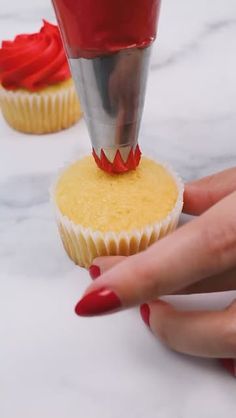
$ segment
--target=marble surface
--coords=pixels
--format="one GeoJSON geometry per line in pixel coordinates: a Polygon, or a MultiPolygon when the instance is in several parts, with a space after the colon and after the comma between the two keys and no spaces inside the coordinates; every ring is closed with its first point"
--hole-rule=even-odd
{"type": "MultiPolygon", "coordinates": [[[[104,318],[80,319],[73,314],[73,307],[90,280],[86,271],[74,266],[67,258],[59,240],[48,198],[49,185],[57,170],[68,161],[89,151],[88,135],[83,121],[65,132],[41,137],[24,135],[11,130],[0,117],[0,352],[0,418],[121,418],[156,418],[228,418],[235,415],[236,399],[236,381],[225,373],[215,360],[191,358],[170,352],[151,336],[142,323],[136,309],[104,318]]],[[[235,81],[236,61],[236,0],[197,0],[163,0],[158,40],[154,47],[145,109],[140,137],[143,151],[170,162],[186,181],[234,165],[236,161],[236,85],[235,81]]],[[[52,20],[54,16],[49,0],[0,1],[0,39],[10,38],[17,33],[37,30],[42,17],[52,20]]],[[[223,307],[236,296],[235,292],[226,294],[171,298],[174,303],[188,307],[223,307]]]]}

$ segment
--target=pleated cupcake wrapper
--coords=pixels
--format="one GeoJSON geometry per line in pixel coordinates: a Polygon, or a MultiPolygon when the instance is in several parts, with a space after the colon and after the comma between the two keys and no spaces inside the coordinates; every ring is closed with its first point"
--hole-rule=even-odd
{"type": "Polygon", "coordinates": [[[183,206],[183,194],[184,188],[181,178],[167,165],[161,163],[174,179],[178,189],[178,197],[175,205],[173,209],[166,218],[161,221],[152,224],[140,229],[135,229],[131,231],[112,232],[102,232],[93,230],[74,223],[67,216],[63,215],[57,205],[55,196],[56,192],[57,182],[64,170],[60,174],[51,189],[51,200],[55,211],[57,224],[64,247],[68,255],[74,262],[82,267],[88,268],[96,257],[111,255],[122,255],[126,256],[135,254],[146,249],[156,241],[176,229],[183,206]]]}
{"type": "Polygon", "coordinates": [[[10,126],[19,131],[27,133],[39,134],[55,132],[68,127],[75,123],[81,115],[80,105],[73,84],[69,85],[54,91],[48,92],[33,93],[25,91],[9,91],[1,87],[0,88],[0,107],[4,117],[10,126]]]}

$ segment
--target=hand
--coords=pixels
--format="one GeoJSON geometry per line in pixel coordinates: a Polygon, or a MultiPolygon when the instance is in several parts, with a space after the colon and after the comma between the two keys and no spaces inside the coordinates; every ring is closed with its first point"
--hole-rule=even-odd
{"type": "Polygon", "coordinates": [[[173,233],[154,244],[144,252],[127,258],[123,257],[107,257],[94,260],[94,265],[100,269],[101,275],[88,289],[82,300],[77,304],[76,311],[78,315],[87,316],[101,314],[146,303],[140,308],[144,318],[154,334],[174,350],[193,355],[212,357],[236,358],[236,302],[222,311],[185,312],[176,310],[168,303],[158,300],[160,296],[176,293],[193,293],[232,290],[236,289],[236,169],[229,170],[187,185],[185,191],[185,212],[199,216],[173,233]]]}

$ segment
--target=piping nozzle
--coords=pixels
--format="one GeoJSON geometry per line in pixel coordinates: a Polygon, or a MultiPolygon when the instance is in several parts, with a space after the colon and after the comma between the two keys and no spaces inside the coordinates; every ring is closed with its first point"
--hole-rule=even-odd
{"type": "Polygon", "coordinates": [[[138,144],[138,137],[144,104],[151,46],[144,48],[135,48],[125,49],[115,53],[94,58],[69,58],[72,75],[79,95],[92,144],[94,158],[99,168],[109,173],[123,173],[135,169],[138,165],[141,157],[141,153],[138,144]]]}

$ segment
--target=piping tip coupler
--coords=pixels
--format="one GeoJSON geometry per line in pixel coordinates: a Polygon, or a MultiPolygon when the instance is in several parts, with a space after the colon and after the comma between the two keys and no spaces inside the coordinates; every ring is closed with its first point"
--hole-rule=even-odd
{"type": "Polygon", "coordinates": [[[138,165],[140,160],[141,154],[138,144],[138,137],[145,97],[146,86],[151,46],[144,48],[137,48],[125,49],[115,53],[94,58],[69,58],[73,78],[80,98],[92,145],[93,151],[93,155],[98,166],[105,171],[112,173],[120,173],[135,169],[138,165]]]}

